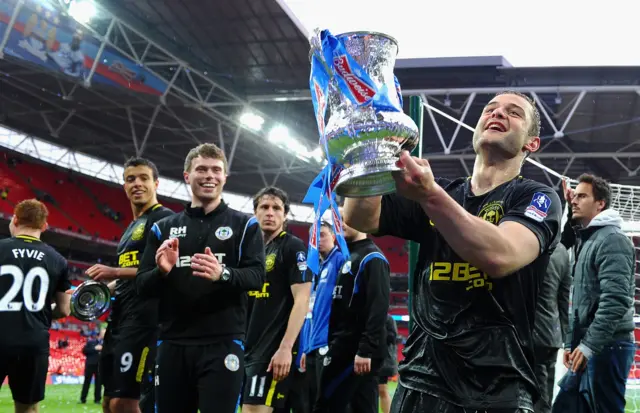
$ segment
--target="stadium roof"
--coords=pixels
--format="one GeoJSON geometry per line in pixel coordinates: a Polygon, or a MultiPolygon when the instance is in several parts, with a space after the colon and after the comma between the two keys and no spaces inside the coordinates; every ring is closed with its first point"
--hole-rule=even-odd
{"type": "MultiPolygon", "coordinates": [[[[250,195],[266,184],[275,184],[289,191],[295,201],[299,201],[322,164],[317,159],[317,132],[308,90],[308,43],[298,24],[276,0],[101,0],[92,17],[70,19],[60,12],[70,2],[58,0],[25,0],[19,10],[17,0],[5,0],[0,7],[0,50],[5,50],[0,65],[0,122],[12,129],[92,157],[119,164],[135,153],[153,159],[165,177],[181,180],[183,159],[190,148],[201,142],[217,142],[228,155],[231,173],[227,190],[250,195]],[[83,72],[71,65],[67,54],[77,31],[83,54],[83,72]],[[269,130],[281,124],[287,127],[291,138],[279,147],[269,140],[269,130]],[[49,55],[37,49],[50,38],[49,55]],[[8,22],[15,22],[15,29],[7,30],[8,22]],[[249,112],[254,118],[242,118],[249,112]]],[[[453,120],[474,124],[482,107],[496,91],[509,88],[532,94],[542,110],[544,147],[535,160],[564,175],[573,176],[590,170],[615,182],[640,185],[640,150],[637,146],[640,116],[640,70],[636,67],[579,67],[513,68],[506,57],[485,56],[476,58],[415,58],[399,60],[396,71],[405,96],[419,95],[425,103],[423,154],[430,159],[437,175],[452,177],[468,174],[472,167],[471,132],[453,120]]],[[[559,182],[539,167],[526,166],[523,174],[555,185],[559,182]]]]}

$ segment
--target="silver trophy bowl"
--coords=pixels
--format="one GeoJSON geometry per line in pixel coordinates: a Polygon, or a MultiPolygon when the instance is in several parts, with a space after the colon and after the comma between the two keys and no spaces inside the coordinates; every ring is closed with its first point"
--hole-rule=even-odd
{"type": "MultiPolygon", "coordinates": [[[[325,129],[329,156],[334,157],[337,163],[344,167],[335,189],[337,195],[348,197],[366,197],[386,194],[395,192],[395,183],[391,173],[399,169],[396,165],[401,149],[411,151],[418,145],[419,129],[413,120],[403,112],[376,111],[372,105],[358,107],[341,94],[336,78],[332,78],[329,85],[328,96],[328,105],[329,115],[325,129]]],[[[401,106],[395,83],[394,67],[398,49],[397,41],[391,37],[380,33],[364,32],[353,32],[335,36],[343,42],[347,51],[361,66],[380,90],[386,85],[389,99],[395,106],[401,106]]]]}
{"type": "Polygon", "coordinates": [[[107,285],[103,283],[91,280],[87,280],[74,290],[71,297],[71,315],[80,320],[85,321],[93,321],[97,319],[107,312],[111,304],[111,294],[107,285]]]}

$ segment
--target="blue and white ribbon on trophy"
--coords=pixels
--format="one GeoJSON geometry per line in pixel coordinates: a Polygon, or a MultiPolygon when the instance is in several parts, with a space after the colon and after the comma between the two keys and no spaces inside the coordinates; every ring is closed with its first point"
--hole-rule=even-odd
{"type": "Polygon", "coordinates": [[[332,222],[338,246],[347,262],[350,256],[346,242],[334,190],[343,167],[330,154],[325,133],[325,119],[328,103],[328,92],[330,80],[335,79],[342,95],[358,106],[373,105],[376,111],[399,112],[403,111],[399,82],[395,78],[396,92],[400,98],[400,106],[389,99],[389,91],[385,84],[379,89],[370,77],[347,51],[343,43],[327,30],[323,30],[311,39],[312,46],[310,88],[321,143],[327,157],[327,164],[311,184],[302,203],[314,204],[315,215],[311,229],[307,259],[308,267],[314,274],[318,274],[320,265],[318,247],[322,217],[327,210],[331,208],[332,222]]]}

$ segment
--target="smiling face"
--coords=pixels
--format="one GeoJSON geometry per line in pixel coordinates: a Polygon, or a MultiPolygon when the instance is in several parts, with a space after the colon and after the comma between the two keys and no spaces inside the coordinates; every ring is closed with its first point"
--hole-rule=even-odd
{"type": "Polygon", "coordinates": [[[225,165],[223,159],[216,159],[208,157],[197,156],[191,160],[190,169],[184,172],[184,178],[186,183],[190,186],[194,199],[204,204],[215,200],[221,197],[222,191],[226,181],[225,165]]]}
{"type": "Polygon", "coordinates": [[[475,129],[473,140],[473,146],[476,153],[481,153],[485,151],[490,151],[508,159],[523,155],[526,151],[534,152],[539,148],[540,140],[538,136],[539,132],[535,127],[537,123],[536,111],[532,104],[524,97],[514,94],[506,93],[494,97],[485,107],[475,129]]]}
{"type": "Polygon", "coordinates": [[[151,168],[147,166],[140,165],[127,167],[124,171],[124,189],[127,197],[132,204],[138,207],[143,207],[156,198],[156,193],[158,185],[158,181],[153,179],[153,172],[151,168]]]}

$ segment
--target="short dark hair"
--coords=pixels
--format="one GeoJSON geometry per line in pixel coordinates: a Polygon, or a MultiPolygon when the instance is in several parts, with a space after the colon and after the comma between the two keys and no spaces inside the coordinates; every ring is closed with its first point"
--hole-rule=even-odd
{"type": "Polygon", "coordinates": [[[227,160],[225,154],[217,145],[210,143],[204,143],[190,150],[185,159],[184,168],[184,172],[190,172],[191,170],[193,160],[198,157],[216,159],[223,161],[224,172],[226,173],[228,168],[227,160]]]}
{"type": "MultiPolygon", "coordinates": [[[[124,169],[125,170],[130,167],[135,167],[142,166],[147,167],[151,169],[154,181],[159,180],[159,172],[157,166],[151,161],[145,158],[137,157],[130,157],[124,164],[124,169]]],[[[123,176],[125,172],[123,170],[123,176]]],[[[122,176],[125,178],[127,177],[122,176]]]]}
{"type": "Polygon", "coordinates": [[[541,120],[540,113],[534,100],[525,94],[518,91],[512,90],[506,90],[496,94],[495,97],[502,95],[509,94],[518,96],[526,100],[530,105],[533,111],[533,116],[532,123],[528,131],[528,135],[531,137],[539,137],[541,132],[541,120]]]}
{"type": "Polygon", "coordinates": [[[332,234],[334,233],[334,229],[332,224],[327,221],[322,221],[321,224],[321,228],[324,227],[328,229],[332,234]]]}
{"type": "Polygon", "coordinates": [[[611,199],[611,189],[609,183],[604,179],[600,177],[590,174],[585,173],[578,177],[578,183],[586,183],[591,185],[594,199],[597,201],[604,201],[605,205],[603,209],[604,211],[610,207],[611,199]]]}
{"type": "Polygon", "coordinates": [[[264,196],[271,196],[279,198],[283,202],[284,208],[285,216],[289,213],[290,209],[290,202],[288,194],[283,190],[279,188],[273,186],[269,186],[262,189],[254,195],[253,200],[253,205],[254,211],[256,211],[260,201],[264,196]]]}
{"type": "Polygon", "coordinates": [[[19,226],[39,230],[44,226],[47,221],[49,213],[45,204],[35,199],[29,199],[19,202],[14,209],[14,215],[17,221],[15,225],[19,226]]]}

